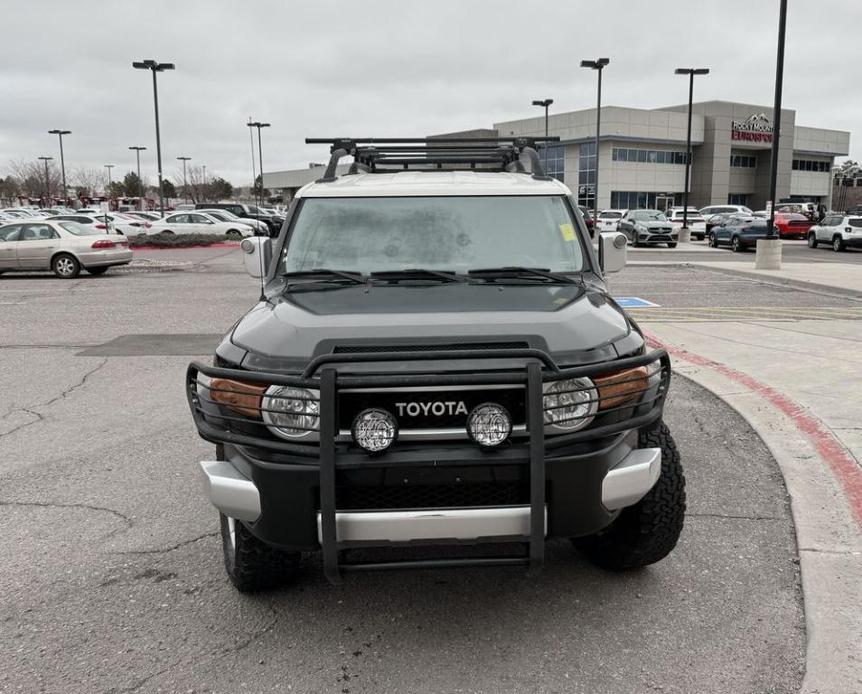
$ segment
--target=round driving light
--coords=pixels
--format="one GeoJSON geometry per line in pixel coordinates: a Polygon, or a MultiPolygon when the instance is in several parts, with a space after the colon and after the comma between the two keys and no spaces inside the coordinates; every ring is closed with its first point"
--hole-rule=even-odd
{"type": "Polygon", "coordinates": [[[289,386],[282,386],[274,385],[267,389],[261,403],[261,412],[263,420],[273,433],[284,438],[297,438],[305,436],[319,429],[319,395],[317,391],[289,386]]]}
{"type": "Polygon", "coordinates": [[[241,249],[248,254],[252,254],[255,249],[255,244],[249,239],[244,239],[240,244],[241,249]]]}
{"type": "Polygon", "coordinates": [[[393,415],[385,410],[372,408],[361,411],[355,418],[351,428],[354,441],[361,447],[372,454],[382,452],[390,447],[397,437],[398,430],[397,423],[393,415]]]}
{"type": "Polygon", "coordinates": [[[467,431],[471,439],[483,447],[493,447],[499,445],[507,440],[512,430],[512,422],[509,413],[503,406],[493,403],[485,403],[477,406],[469,413],[467,421],[467,431]]]}
{"type": "Polygon", "coordinates": [[[561,430],[574,431],[587,426],[593,419],[598,407],[598,394],[594,384],[589,378],[576,378],[552,382],[545,387],[543,400],[544,416],[544,424],[561,430]]]}

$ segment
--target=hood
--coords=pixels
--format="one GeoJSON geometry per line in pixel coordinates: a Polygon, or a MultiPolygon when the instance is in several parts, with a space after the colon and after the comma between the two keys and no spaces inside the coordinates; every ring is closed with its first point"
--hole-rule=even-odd
{"type": "Polygon", "coordinates": [[[279,294],[257,305],[237,324],[231,337],[232,343],[258,355],[286,359],[306,359],[350,345],[370,348],[388,345],[392,347],[473,342],[485,344],[502,342],[546,350],[556,355],[604,348],[631,334],[631,325],[620,308],[600,289],[575,285],[536,285],[444,284],[419,286],[351,286],[328,290],[279,294]]]}
{"type": "Polygon", "coordinates": [[[672,226],[670,222],[652,221],[639,221],[638,225],[651,231],[668,231],[672,229],[672,226]]]}

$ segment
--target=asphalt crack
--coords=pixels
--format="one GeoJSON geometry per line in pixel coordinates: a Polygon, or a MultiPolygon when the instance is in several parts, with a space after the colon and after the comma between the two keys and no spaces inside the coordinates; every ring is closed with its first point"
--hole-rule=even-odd
{"type": "Polygon", "coordinates": [[[0,506],[19,507],[58,508],[79,509],[109,513],[120,519],[130,527],[133,525],[132,519],[124,514],[116,510],[111,508],[81,503],[40,502],[24,502],[0,500],[0,506]]]}
{"type": "Polygon", "coordinates": [[[173,545],[164,548],[144,550],[131,550],[116,552],[112,554],[125,555],[147,555],[162,554],[174,551],[180,548],[197,542],[201,540],[219,535],[219,531],[205,533],[190,539],[181,541],[173,545]]]}
{"type": "Polygon", "coordinates": [[[25,428],[44,421],[45,417],[42,413],[38,412],[35,408],[45,408],[67,397],[75,391],[83,387],[92,376],[107,364],[108,359],[104,358],[97,366],[84,374],[80,380],[62,391],[60,394],[44,402],[24,407],[10,409],[1,419],[6,419],[15,412],[22,412],[30,415],[35,418],[23,423],[6,432],[0,434],[0,438],[8,436],[25,428]]]}

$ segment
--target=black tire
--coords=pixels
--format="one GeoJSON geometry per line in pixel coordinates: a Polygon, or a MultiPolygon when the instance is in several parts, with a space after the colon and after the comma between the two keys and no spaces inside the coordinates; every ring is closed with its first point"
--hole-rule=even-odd
{"type": "Polygon", "coordinates": [[[53,257],[51,263],[51,268],[55,275],[62,279],[73,279],[78,277],[81,270],[81,266],[78,260],[70,254],[64,253],[60,253],[53,257]]]}
{"type": "Polygon", "coordinates": [[[240,231],[235,229],[231,229],[226,232],[226,238],[233,240],[241,240],[243,237],[240,231]]]}
{"type": "Polygon", "coordinates": [[[845,250],[845,245],[844,241],[842,237],[838,235],[835,235],[832,242],[832,247],[835,252],[841,252],[845,250]]]}
{"type": "Polygon", "coordinates": [[[815,233],[810,233],[808,236],[808,248],[816,249],[818,245],[818,241],[815,233]]]}
{"type": "Polygon", "coordinates": [[[700,234],[695,237],[696,239],[697,240],[702,241],[705,239],[705,235],[704,234],[700,234]]]}
{"type": "Polygon", "coordinates": [[[624,508],[610,526],[596,534],[571,540],[576,548],[594,564],[609,571],[625,571],[638,569],[657,562],[667,556],[675,548],[683,527],[686,506],[685,479],[678,450],[667,426],[662,423],[650,430],[640,432],[638,445],[642,448],[661,447],[661,474],[653,488],[635,505],[624,508]]]}
{"type": "Polygon", "coordinates": [[[252,535],[250,531],[241,523],[220,513],[221,531],[225,567],[229,578],[239,592],[251,592],[278,587],[290,581],[296,572],[300,557],[299,553],[281,551],[264,543],[252,535]]]}
{"type": "Polygon", "coordinates": [[[98,276],[106,273],[108,269],[108,266],[102,266],[100,267],[85,268],[89,274],[98,276]]]}
{"type": "Polygon", "coordinates": [[[163,231],[159,232],[161,235],[166,236],[174,236],[174,232],[170,230],[161,230],[163,231]]]}
{"type": "Polygon", "coordinates": [[[734,252],[743,252],[745,249],[738,236],[733,236],[731,240],[731,247],[734,252]]]}
{"type": "Polygon", "coordinates": [[[714,248],[718,248],[719,244],[718,243],[717,237],[712,231],[709,235],[708,240],[708,244],[709,246],[714,248]]]}
{"type": "Polygon", "coordinates": [[[677,242],[670,242],[667,244],[668,248],[676,248],[678,244],[677,242]]]}

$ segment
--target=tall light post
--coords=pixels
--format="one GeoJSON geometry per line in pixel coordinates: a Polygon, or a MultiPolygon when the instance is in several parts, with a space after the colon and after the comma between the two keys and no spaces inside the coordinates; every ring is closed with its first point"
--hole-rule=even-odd
{"type": "Polygon", "coordinates": [[[141,177],[140,164],[140,152],[145,150],[148,148],[141,146],[130,146],[128,150],[134,150],[136,153],[137,175],[139,183],[140,189],[141,197],[143,197],[143,185],[141,177]]]}
{"type": "Polygon", "coordinates": [[[183,169],[183,178],[184,198],[188,203],[188,191],[186,173],[186,162],[191,160],[191,157],[185,156],[181,156],[176,159],[182,161],[183,169]]]}
{"type": "Polygon", "coordinates": [[[71,131],[67,130],[54,129],[47,132],[50,134],[54,134],[58,135],[59,139],[61,162],[61,166],[63,198],[63,204],[66,206],[67,190],[64,159],[63,140],[63,135],[71,134],[71,131]]]}
{"type": "MultiPolygon", "coordinates": [[[[553,99],[548,98],[543,100],[533,100],[531,105],[543,107],[545,112],[544,116],[545,122],[545,136],[547,139],[549,132],[548,107],[553,104],[553,99]]],[[[545,172],[547,175],[547,153],[548,143],[547,140],[544,144],[544,164],[545,172]]]]}
{"type": "Polygon", "coordinates": [[[45,202],[46,206],[50,205],[50,186],[49,175],[48,162],[54,158],[45,156],[42,156],[37,158],[44,162],[46,191],[45,194],[45,202]]]}
{"type": "Polygon", "coordinates": [[[597,90],[597,109],[596,116],[597,120],[595,142],[595,175],[594,198],[594,205],[593,218],[598,220],[598,193],[599,171],[599,145],[600,133],[602,76],[603,68],[610,63],[609,58],[601,58],[594,60],[581,60],[580,67],[596,70],[598,75],[597,90]]]}
{"type": "Polygon", "coordinates": [[[107,197],[110,198],[112,181],[111,174],[111,169],[115,166],[112,164],[105,164],[104,166],[107,170],[108,180],[108,184],[106,188],[107,197]]]}
{"type": "Polygon", "coordinates": [[[705,68],[676,68],[675,74],[689,76],[688,120],[687,129],[686,162],[683,201],[683,223],[680,236],[684,235],[688,238],[687,232],[689,231],[687,224],[689,184],[690,179],[691,155],[691,134],[693,99],[693,84],[695,75],[705,75],[709,73],[709,69],[705,68]]]}
{"type": "Polygon", "coordinates": [[[261,128],[270,127],[270,123],[265,123],[258,121],[248,123],[249,128],[257,128],[259,149],[258,156],[258,162],[260,170],[261,185],[260,188],[260,197],[259,206],[263,206],[263,193],[264,189],[263,178],[262,149],[261,128]]]}
{"type": "Polygon", "coordinates": [[[154,60],[146,60],[132,63],[133,68],[140,69],[151,70],[153,83],[155,119],[157,155],[157,166],[160,208],[160,216],[164,218],[164,204],[160,139],[158,99],[157,82],[157,73],[168,70],[174,70],[176,66],[172,63],[159,63],[154,60]]]}

